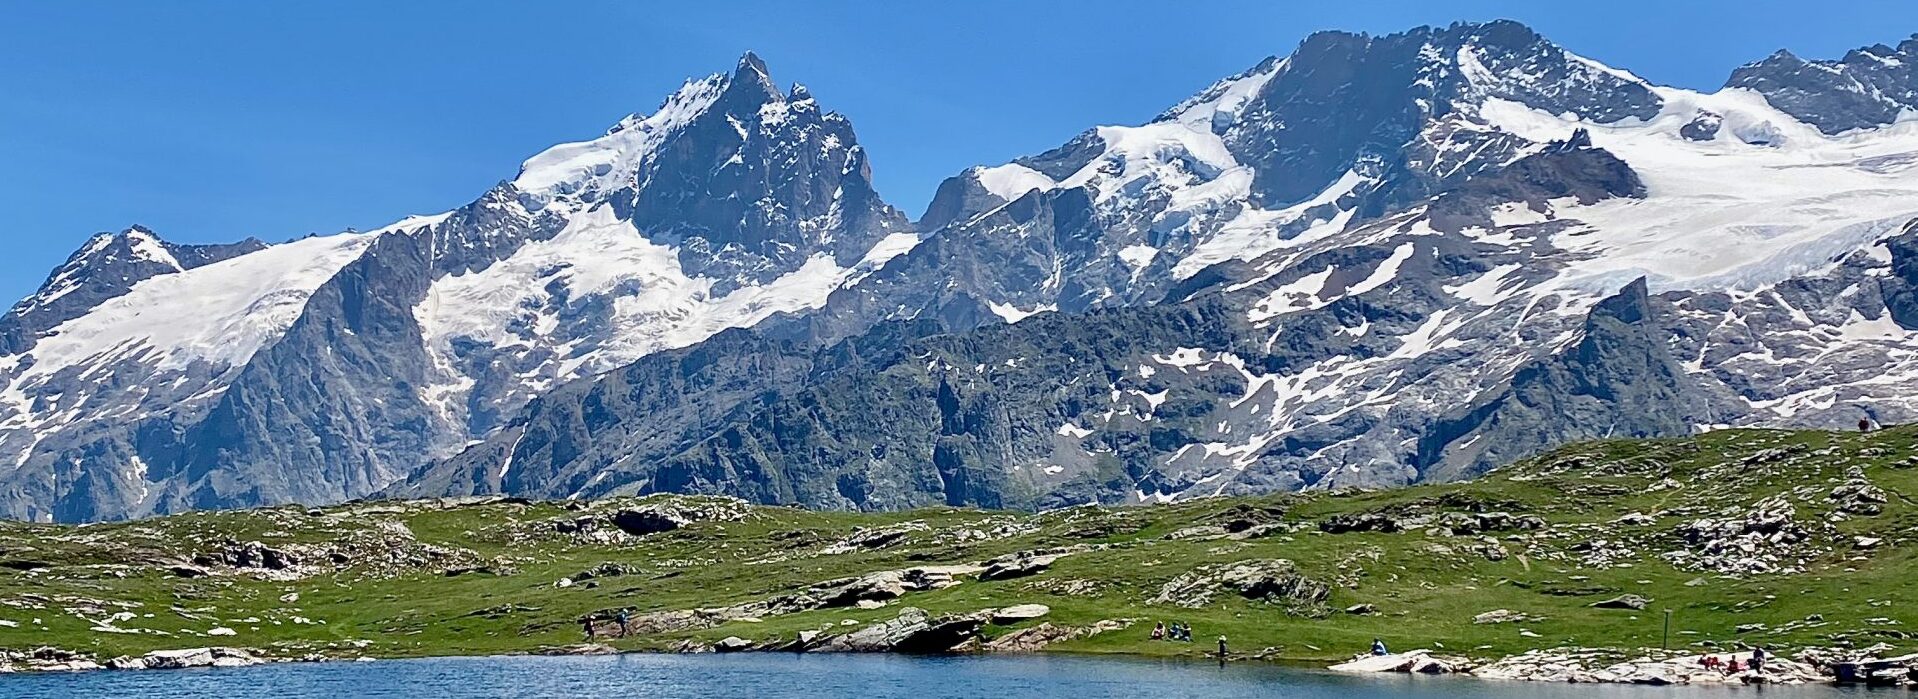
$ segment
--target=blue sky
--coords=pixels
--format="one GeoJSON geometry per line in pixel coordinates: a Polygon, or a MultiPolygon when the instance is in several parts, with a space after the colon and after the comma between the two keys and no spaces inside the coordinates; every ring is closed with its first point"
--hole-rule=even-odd
{"type": "Polygon", "coordinates": [[[0,296],[10,301],[28,293],[89,234],[140,222],[179,242],[224,242],[254,235],[270,240],[381,225],[405,215],[452,209],[515,173],[519,161],[551,144],[595,136],[627,112],[650,111],[686,78],[727,70],[747,48],[760,53],[781,83],[805,82],[826,107],[848,115],[870,153],[881,193],[916,217],[940,180],[966,167],[1045,150],[1094,124],[1140,122],[1213,81],[1289,49],[1320,28],[1384,32],[1460,20],[1519,19],[1573,50],[1665,84],[1714,89],[1735,66],[1783,48],[1817,58],[1918,33],[1918,1],[1848,0],[1838,3],[1613,0],[1579,4],[1505,1],[1169,2],[591,2],[553,3],[362,1],[304,2],[65,2],[9,3],[0,31],[0,241],[0,296]]]}

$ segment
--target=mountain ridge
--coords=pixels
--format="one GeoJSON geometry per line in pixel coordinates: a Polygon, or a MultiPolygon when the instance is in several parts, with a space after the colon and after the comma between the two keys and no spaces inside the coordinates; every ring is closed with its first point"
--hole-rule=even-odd
{"type": "MultiPolygon", "coordinates": [[[[264,291],[274,316],[233,315],[257,342],[186,360],[137,333],[53,372],[34,368],[90,321],[91,313],[37,325],[18,308],[0,321],[9,348],[0,448],[17,460],[0,478],[0,511],[24,519],[93,519],[286,501],[331,502],[374,494],[580,496],[690,490],[833,508],[886,509],[941,503],[1039,508],[1467,477],[1560,442],[1626,432],[1646,437],[1735,425],[1845,426],[1862,414],[1888,422],[1918,418],[1901,387],[1918,385],[1912,339],[1909,183],[1918,133],[1904,121],[1905,93],[1879,87],[1863,102],[1832,95],[1897,82],[1904,43],[1821,63],[1776,56],[1741,67],[1716,94],[1662,87],[1570,52],[1516,22],[1497,21],[1370,35],[1326,31],[1196,93],[1143,124],[1095,126],[1049,151],[949,177],[916,225],[878,196],[850,124],[797,84],[783,92],[751,52],[729,72],[687,82],[651,115],[631,114],[594,139],[550,147],[465,208],[372,231],[297,242],[330,251],[297,285],[264,291]],[[155,392],[86,384],[99,374],[155,392]]],[[[128,275],[127,291],[203,268],[252,266],[280,247],[254,244],[128,275]]]]}

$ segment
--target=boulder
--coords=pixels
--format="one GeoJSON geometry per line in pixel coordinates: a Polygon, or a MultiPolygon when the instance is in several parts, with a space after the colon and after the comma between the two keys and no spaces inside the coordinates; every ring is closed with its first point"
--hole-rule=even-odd
{"type": "Polygon", "coordinates": [[[1164,538],[1168,540],[1188,540],[1218,538],[1223,537],[1229,532],[1225,527],[1217,525],[1201,525],[1183,528],[1167,534],[1164,538]]]}
{"type": "Polygon", "coordinates": [[[987,620],[981,615],[964,615],[933,618],[920,608],[906,607],[894,619],[860,628],[849,633],[831,638],[817,648],[823,652],[865,652],[944,653],[976,640],[978,632],[987,620]]]}
{"type": "Polygon", "coordinates": [[[936,619],[924,629],[904,636],[892,644],[891,652],[925,654],[951,652],[971,642],[977,641],[979,632],[986,620],[975,615],[943,617],[936,619]]]}
{"type": "Polygon", "coordinates": [[[611,516],[611,523],[625,533],[635,536],[643,536],[676,530],[690,522],[681,518],[653,508],[623,509],[616,512],[611,516]]]}
{"type": "Polygon", "coordinates": [[[1060,556],[1054,555],[1037,555],[1027,552],[1022,552],[994,558],[986,562],[984,570],[980,572],[979,579],[983,581],[1005,580],[1031,576],[1047,570],[1060,556]]]}
{"type": "Polygon", "coordinates": [[[146,667],[153,669],[180,669],[198,667],[211,667],[215,659],[211,648],[193,648],[187,649],[154,651],[149,653],[143,658],[146,667]]]}
{"type": "Polygon", "coordinates": [[[572,576],[574,581],[582,581],[600,578],[618,577],[629,574],[630,570],[621,564],[613,562],[603,562],[595,566],[572,576]]]}
{"type": "Polygon", "coordinates": [[[1240,530],[1235,531],[1228,528],[1231,533],[1228,538],[1235,540],[1245,540],[1262,538],[1276,534],[1283,534],[1294,530],[1293,526],[1283,522],[1273,522],[1269,523],[1259,524],[1240,530]]]}
{"type": "Polygon", "coordinates": [[[1403,653],[1378,656],[1361,656],[1351,661],[1331,666],[1329,670],[1346,673],[1400,673],[1449,674],[1470,670],[1470,664],[1462,658],[1445,658],[1433,656],[1429,650],[1415,650],[1403,653]]]}
{"type": "Polygon", "coordinates": [[[1050,609],[1047,605],[1039,604],[1021,604],[1002,608],[990,610],[989,617],[990,622],[997,625],[1009,625],[1045,616],[1050,613],[1050,609]]]}
{"type": "Polygon", "coordinates": [[[1589,606],[1595,608],[1641,610],[1645,609],[1651,601],[1647,598],[1634,594],[1624,594],[1612,598],[1593,603],[1589,606]]]}
{"type": "Polygon", "coordinates": [[[1835,488],[1829,493],[1829,498],[1840,511],[1863,516],[1874,516],[1883,513],[1883,505],[1890,502],[1886,492],[1861,476],[1857,476],[1835,488]]]}
{"type": "Polygon", "coordinates": [[[904,573],[894,571],[884,571],[850,579],[841,579],[819,583],[809,588],[808,593],[817,600],[817,607],[830,608],[854,606],[861,602],[883,602],[899,598],[907,592],[904,573]]]}
{"type": "Polygon", "coordinates": [[[197,566],[184,564],[173,565],[168,567],[168,571],[175,576],[183,578],[199,578],[208,576],[211,573],[205,568],[197,566]]]}
{"type": "Polygon", "coordinates": [[[1247,599],[1283,605],[1290,611],[1303,611],[1321,604],[1329,596],[1330,588],[1328,584],[1303,576],[1291,561],[1280,559],[1242,561],[1225,565],[1202,566],[1179,576],[1164,585],[1151,603],[1193,608],[1208,606],[1217,591],[1229,591],[1247,599]]]}
{"type": "Polygon", "coordinates": [[[982,650],[989,652],[1020,653],[1039,651],[1052,644],[1089,637],[1104,632],[1124,629],[1132,625],[1132,620],[1104,620],[1085,627],[1056,626],[1050,623],[1041,623],[1029,628],[1013,631],[984,644],[982,650]]]}
{"type": "Polygon", "coordinates": [[[618,649],[606,644],[596,643],[582,643],[559,647],[548,647],[541,652],[547,655],[565,655],[588,656],[615,655],[619,653],[618,649]]]}
{"type": "Polygon", "coordinates": [[[821,553],[832,555],[889,548],[906,542],[914,532],[929,531],[930,526],[920,521],[910,521],[887,526],[859,529],[849,536],[826,547],[821,553]]]}
{"type": "Polygon", "coordinates": [[[1532,616],[1506,609],[1497,609],[1474,615],[1473,624],[1492,624],[1522,622],[1534,619],[1532,616]]]}
{"type": "Polygon", "coordinates": [[[207,667],[239,667],[259,664],[265,661],[249,651],[237,648],[219,647],[196,648],[152,651],[138,659],[140,669],[181,669],[207,667]]]}
{"type": "Polygon", "coordinates": [[[902,582],[908,589],[917,590],[930,590],[941,589],[959,584],[950,570],[916,568],[905,571],[902,577],[902,582]]]}
{"type": "Polygon", "coordinates": [[[646,635],[712,628],[730,620],[723,610],[695,609],[691,610],[674,610],[648,613],[629,617],[629,627],[634,635],[646,635]]]}
{"type": "Polygon", "coordinates": [[[1404,528],[1399,520],[1390,515],[1376,512],[1367,513],[1350,513],[1334,515],[1318,522],[1319,529],[1323,532],[1331,534],[1370,531],[1386,533],[1398,532],[1404,528]]]}
{"type": "Polygon", "coordinates": [[[729,636],[713,644],[713,651],[720,653],[728,653],[749,651],[755,649],[755,643],[736,636],[729,636]]]}

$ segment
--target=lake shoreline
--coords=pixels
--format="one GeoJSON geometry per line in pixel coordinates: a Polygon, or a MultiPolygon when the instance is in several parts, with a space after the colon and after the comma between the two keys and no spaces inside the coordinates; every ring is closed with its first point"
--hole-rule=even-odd
{"type": "Polygon", "coordinates": [[[432,653],[392,656],[333,656],[276,657],[249,648],[209,647],[154,651],[139,657],[123,656],[103,661],[75,657],[47,666],[6,666],[0,674],[60,674],[253,667],[271,665],[358,663],[450,659],[600,657],[630,656],[661,657],[728,655],[742,657],[793,656],[884,656],[925,659],[1050,657],[1108,660],[1128,663],[1218,667],[1256,665],[1296,672],[1352,676],[1414,675],[1501,682],[1602,685],[1717,686],[1835,685],[1836,676],[1804,663],[1783,659],[1770,661],[1766,672],[1745,671],[1736,675],[1685,669],[1703,656],[1665,655],[1654,661],[1645,648],[1633,654],[1613,649],[1537,650],[1489,661],[1419,650],[1381,656],[1359,656],[1350,661],[1327,666],[1323,660],[1291,658],[1256,653],[1220,659],[1211,651],[1195,655],[1158,655],[1126,652],[1058,650],[1019,652],[913,653],[907,652],[827,652],[800,650],[750,649],[719,651],[711,648],[671,649],[622,649],[599,643],[580,644],[500,653],[432,653]],[[1596,668],[1579,666],[1567,661],[1631,655],[1639,659],[1596,668]]]}
{"type": "MultiPolygon", "coordinates": [[[[253,666],[213,666],[185,672],[39,672],[0,677],[0,693],[22,696],[74,696],[118,691],[132,696],[201,696],[221,685],[239,688],[222,696],[335,696],[342,685],[363,696],[418,696],[423,686],[440,697],[497,696],[505,692],[536,696],[563,696],[584,683],[610,681],[607,689],[662,677],[694,676],[695,683],[654,695],[663,699],[709,697],[714,687],[753,688],[753,694],[770,697],[856,696],[872,682],[913,689],[915,697],[1027,696],[1040,689],[1078,696],[1134,696],[1172,692],[1201,699],[1270,696],[1271,687],[1288,687],[1287,697],[1319,699],[1357,695],[1425,699],[1652,699],[1674,696],[1672,687],[1625,684],[1523,682],[1473,675],[1371,674],[1339,673],[1318,666],[1266,660],[1227,661],[1114,653],[962,654],[932,655],[750,652],[731,654],[629,651],[594,655],[542,653],[464,654],[388,658],[272,659],[253,666]],[[988,678],[1003,685],[996,691],[957,690],[946,674],[988,678]],[[491,685],[473,679],[510,668],[527,679],[491,685]],[[744,675],[755,680],[750,686],[726,679],[744,675]],[[529,689],[526,683],[550,682],[545,689],[529,689]],[[933,676],[931,684],[911,678],[933,676]],[[173,693],[153,691],[161,687],[175,688],[173,693]],[[287,691],[295,686],[312,694],[287,691]]],[[[1842,688],[1827,685],[1761,685],[1779,699],[1849,696],[1842,688]]]]}

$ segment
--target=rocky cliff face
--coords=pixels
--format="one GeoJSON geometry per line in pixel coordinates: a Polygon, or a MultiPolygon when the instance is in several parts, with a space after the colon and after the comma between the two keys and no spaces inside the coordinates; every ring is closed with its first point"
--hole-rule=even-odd
{"type": "Polygon", "coordinates": [[[1671,352],[1665,328],[1659,322],[1660,311],[1649,296],[1643,278],[1592,307],[1578,342],[1555,354],[1530,363],[1514,373],[1507,387],[1429,428],[1421,440],[1420,466],[1425,478],[1452,479],[1477,475],[1561,444],[1588,439],[1684,435],[1708,419],[1707,399],[1671,352]]]}

